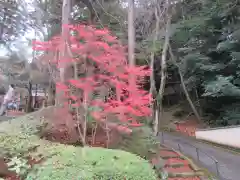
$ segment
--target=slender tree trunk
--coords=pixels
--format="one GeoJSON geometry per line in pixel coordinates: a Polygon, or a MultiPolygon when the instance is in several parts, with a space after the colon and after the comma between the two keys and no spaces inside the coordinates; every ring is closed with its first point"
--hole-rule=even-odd
{"type": "Polygon", "coordinates": [[[169,30],[171,19],[170,14],[167,18],[167,21],[165,33],[165,39],[163,48],[162,52],[161,61],[161,80],[159,92],[157,99],[157,108],[159,112],[159,116],[157,120],[155,116],[155,123],[156,123],[159,125],[156,127],[157,131],[153,133],[156,135],[157,134],[160,127],[160,122],[162,118],[163,112],[163,103],[162,105],[164,93],[166,80],[167,74],[167,65],[166,61],[169,43],[169,30]]]}
{"type": "MultiPolygon", "coordinates": [[[[72,2],[71,4],[71,0],[63,0],[62,11],[62,38],[64,42],[63,43],[63,48],[60,56],[64,58],[67,54],[67,44],[69,32],[65,25],[69,25],[70,23],[71,8],[72,2]]],[[[65,63],[62,63],[61,65],[62,67],[60,69],[60,80],[61,82],[65,82],[65,63]]]]}
{"type": "Polygon", "coordinates": [[[156,88],[156,84],[154,70],[155,51],[156,49],[156,41],[158,40],[158,36],[160,21],[160,17],[158,15],[158,9],[156,5],[155,9],[156,25],[156,29],[155,36],[153,42],[153,49],[151,53],[151,58],[150,67],[152,71],[150,77],[150,92],[152,95],[154,101],[153,102],[149,102],[151,103],[152,111],[152,117],[153,131],[155,135],[157,135],[158,129],[158,118],[159,114],[156,108],[157,107],[156,100],[157,93],[156,88]]]}
{"type": "Polygon", "coordinates": [[[199,123],[200,121],[201,123],[201,119],[199,114],[192,101],[187,90],[186,86],[184,82],[183,76],[179,68],[177,69],[179,69],[179,73],[182,87],[183,87],[183,90],[187,99],[188,102],[191,107],[191,110],[192,108],[194,114],[196,117],[199,123]]]}
{"type": "MultiPolygon", "coordinates": [[[[62,48],[60,54],[60,63],[59,61],[60,67],[60,81],[61,83],[65,83],[66,81],[65,75],[66,67],[66,62],[61,62],[61,59],[63,59],[67,58],[67,46],[69,33],[68,28],[65,27],[65,26],[70,24],[71,11],[72,5],[72,0],[63,0],[62,9],[62,40],[63,40],[62,44],[62,48]]],[[[62,105],[63,98],[63,94],[62,93],[58,93],[56,97],[56,104],[58,105],[62,105]]]]}
{"type": "Polygon", "coordinates": [[[55,88],[55,85],[53,81],[51,80],[50,80],[48,89],[47,90],[47,106],[51,106],[55,104],[54,102],[55,96],[54,92],[55,88]]]}
{"type": "Polygon", "coordinates": [[[202,115],[202,110],[201,103],[199,97],[197,88],[195,86],[195,91],[196,99],[198,106],[197,104],[198,107],[198,111],[201,118],[202,115]]]}
{"type": "Polygon", "coordinates": [[[182,73],[179,66],[178,65],[176,61],[172,51],[171,46],[169,46],[169,51],[171,58],[171,59],[176,66],[177,66],[179,75],[180,77],[181,84],[185,95],[190,106],[192,110],[198,121],[199,122],[201,122],[201,118],[195,106],[194,105],[194,104],[191,99],[185,84],[184,81],[182,73]]]}
{"type": "Polygon", "coordinates": [[[135,36],[134,19],[134,0],[129,0],[128,3],[128,7],[129,5],[128,10],[128,55],[129,65],[131,66],[135,66],[135,53],[134,55],[135,47],[135,36]]]}
{"type": "Polygon", "coordinates": [[[36,87],[34,101],[34,106],[32,107],[37,108],[37,100],[38,102],[37,97],[38,85],[36,83],[36,87]]]}
{"type": "Polygon", "coordinates": [[[28,95],[26,107],[26,110],[25,110],[27,113],[32,112],[32,102],[33,98],[32,93],[32,84],[29,80],[28,93],[28,95]]]}
{"type": "Polygon", "coordinates": [[[47,107],[47,91],[46,93],[47,90],[48,89],[44,88],[44,98],[42,102],[41,108],[47,107]]]}
{"type": "MultiPolygon", "coordinates": [[[[135,62],[135,36],[134,19],[134,0],[129,0],[128,3],[128,57],[129,65],[130,67],[134,67],[136,63],[135,62]]],[[[130,75],[129,80],[129,82],[130,86],[135,87],[136,85],[136,80],[134,75],[130,75]]],[[[131,91],[128,93],[134,95],[134,93],[135,92],[131,91]]],[[[122,116],[121,114],[120,116],[122,116]]]]}

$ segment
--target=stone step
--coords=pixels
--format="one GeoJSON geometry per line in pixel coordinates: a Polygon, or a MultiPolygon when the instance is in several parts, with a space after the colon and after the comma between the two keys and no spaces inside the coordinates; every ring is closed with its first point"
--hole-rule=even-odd
{"type": "Polygon", "coordinates": [[[176,167],[189,165],[189,162],[187,160],[177,157],[175,158],[170,158],[165,160],[165,166],[168,167],[176,167]]]}
{"type": "Polygon", "coordinates": [[[178,173],[185,172],[189,173],[190,171],[190,173],[194,172],[192,168],[189,167],[191,166],[185,165],[184,166],[176,167],[166,167],[164,168],[167,172],[172,173],[178,173]]]}
{"type": "Polygon", "coordinates": [[[179,172],[175,171],[171,172],[167,171],[170,178],[189,178],[200,177],[204,175],[204,173],[202,172],[196,172],[192,171],[186,172],[187,171],[183,169],[180,171],[179,169],[179,172]]]}
{"type": "Polygon", "coordinates": [[[163,168],[167,172],[169,177],[168,179],[171,180],[201,180],[201,178],[200,177],[204,175],[203,171],[196,170],[195,168],[192,168],[192,165],[190,161],[180,153],[177,152],[171,149],[167,149],[165,146],[164,148],[160,150],[159,157],[163,159],[165,164],[163,168]]]}
{"type": "Polygon", "coordinates": [[[163,158],[164,159],[175,158],[179,157],[179,154],[173,151],[169,150],[170,151],[165,150],[161,150],[159,154],[159,156],[163,158]]]}
{"type": "Polygon", "coordinates": [[[168,178],[168,180],[202,180],[200,178],[196,176],[197,177],[176,177],[168,178]]]}

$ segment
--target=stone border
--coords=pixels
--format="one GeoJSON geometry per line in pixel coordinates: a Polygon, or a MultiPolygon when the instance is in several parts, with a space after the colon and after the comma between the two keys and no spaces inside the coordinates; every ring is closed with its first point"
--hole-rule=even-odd
{"type": "Polygon", "coordinates": [[[216,143],[204,140],[199,139],[195,139],[197,138],[192,136],[188,136],[185,134],[181,133],[177,131],[171,131],[162,129],[163,132],[172,134],[184,137],[185,138],[187,138],[193,140],[193,141],[209,145],[215,147],[213,148],[218,148],[222,150],[227,151],[230,153],[240,155],[240,149],[238,148],[231,147],[226,145],[223,145],[216,143]]]}
{"type": "Polygon", "coordinates": [[[240,125],[234,125],[230,126],[221,127],[211,128],[204,128],[206,129],[197,128],[196,131],[208,131],[221,129],[225,129],[238,128],[239,127],[240,129],[240,125]]]}

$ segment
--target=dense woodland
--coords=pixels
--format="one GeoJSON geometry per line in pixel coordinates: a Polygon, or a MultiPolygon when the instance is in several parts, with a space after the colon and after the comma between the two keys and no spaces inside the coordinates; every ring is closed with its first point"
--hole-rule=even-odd
{"type": "Polygon", "coordinates": [[[195,1],[186,0],[172,1],[148,1],[142,0],[136,1],[133,7],[133,22],[129,21],[127,14],[131,12],[127,6],[128,2],[120,1],[92,0],[94,1],[74,0],[67,2],[65,10],[62,6],[62,1],[45,1],[37,0],[31,2],[8,0],[0,2],[1,12],[1,24],[0,28],[1,40],[1,46],[7,56],[1,59],[1,66],[3,78],[19,83],[24,87],[34,84],[41,84],[50,93],[56,78],[51,73],[54,69],[41,62],[44,58],[44,54],[30,50],[32,39],[48,40],[61,32],[61,23],[76,24],[92,24],[99,27],[107,27],[120,39],[123,44],[127,45],[130,38],[134,38],[134,43],[128,47],[129,53],[134,50],[136,64],[154,67],[154,74],[146,83],[146,88],[153,92],[156,101],[160,102],[160,106],[169,106],[178,104],[185,101],[200,121],[206,121],[212,125],[232,125],[239,124],[240,109],[238,108],[239,84],[239,74],[238,63],[240,56],[238,47],[239,43],[239,2],[230,0],[226,1],[201,0],[195,1]],[[29,64],[29,60],[38,65],[34,70],[29,64]],[[46,75],[45,71],[49,73],[48,83],[41,74],[46,75]],[[27,34],[32,34],[32,37],[27,37],[27,34]],[[129,33],[131,29],[135,32],[129,33]]]}

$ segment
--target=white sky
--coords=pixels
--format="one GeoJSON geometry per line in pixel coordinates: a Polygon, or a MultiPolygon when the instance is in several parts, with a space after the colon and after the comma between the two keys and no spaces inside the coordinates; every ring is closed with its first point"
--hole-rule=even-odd
{"type": "MultiPolygon", "coordinates": [[[[17,45],[20,44],[21,44],[21,49],[26,49],[25,52],[27,51],[27,55],[30,62],[32,58],[32,51],[31,46],[29,46],[28,40],[36,39],[35,38],[35,31],[33,30],[29,30],[19,39],[15,42],[13,43],[17,45]]],[[[35,0],[17,0],[17,1],[26,7],[28,11],[33,11],[35,10],[33,6],[33,4],[35,0]]],[[[7,52],[5,48],[0,46],[0,56],[4,56],[8,53],[7,52]]],[[[122,8],[127,8],[128,6],[128,2],[126,0],[122,0],[121,3],[121,5],[124,7],[122,8]]],[[[183,2],[181,1],[183,0],[177,0],[172,2],[171,3],[183,2]]],[[[16,49],[13,45],[12,49],[15,50],[19,49],[17,47],[16,49]]],[[[138,0],[135,0],[136,5],[137,7],[138,1],[138,0]]]]}
{"type": "MultiPolygon", "coordinates": [[[[21,47],[22,51],[24,49],[26,53],[27,56],[29,56],[28,60],[29,59],[33,58],[31,57],[32,51],[31,46],[29,46],[30,42],[29,44],[28,40],[31,40],[35,38],[35,32],[32,28],[32,30],[28,30],[23,36],[19,37],[19,39],[15,41],[11,47],[12,50],[17,51],[18,51],[19,48],[15,47],[17,46],[21,47]]],[[[34,0],[17,0],[18,2],[19,3],[26,7],[28,11],[34,11],[34,8],[32,4],[33,4],[34,0]]],[[[2,46],[2,48],[0,45],[0,56],[6,56],[7,54],[7,49],[2,46]]]]}

